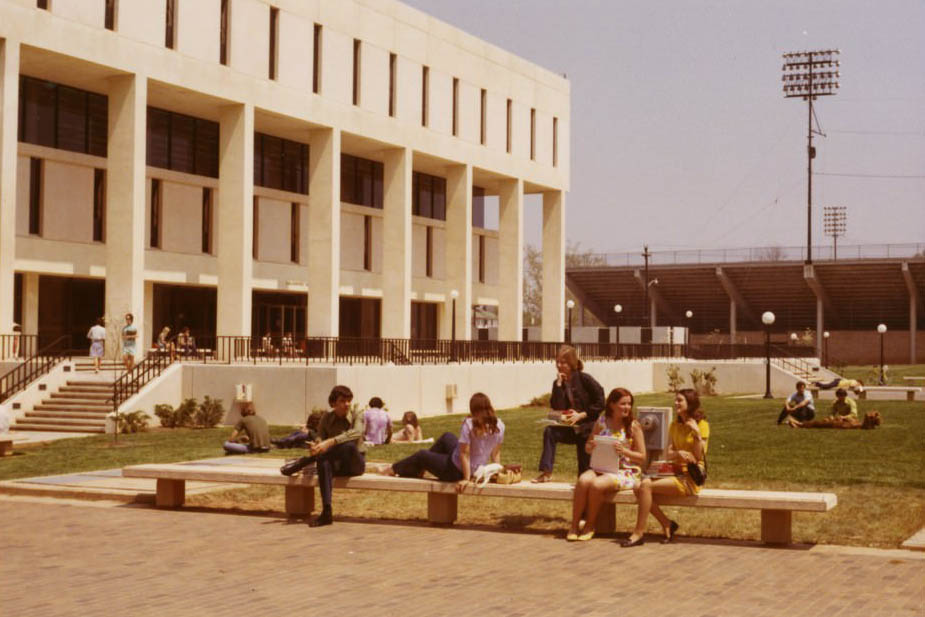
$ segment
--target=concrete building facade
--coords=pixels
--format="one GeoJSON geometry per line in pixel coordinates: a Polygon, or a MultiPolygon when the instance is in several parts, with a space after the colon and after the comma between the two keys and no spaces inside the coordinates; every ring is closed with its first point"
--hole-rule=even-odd
{"type": "Polygon", "coordinates": [[[569,182],[570,87],[567,80],[400,3],[385,0],[0,0],[0,333],[11,332],[15,321],[47,343],[61,334],[80,344],[91,321],[102,314],[117,325],[127,311],[135,314],[145,350],[163,326],[190,327],[198,337],[262,335],[450,338],[451,303],[456,302],[456,337],[472,338],[472,306],[497,306],[497,338],[521,339],[524,194],[542,194],[544,287],[543,340],[560,340],[564,319],[565,192],[569,182]],[[497,203],[497,229],[486,228],[485,204],[497,203]]]}

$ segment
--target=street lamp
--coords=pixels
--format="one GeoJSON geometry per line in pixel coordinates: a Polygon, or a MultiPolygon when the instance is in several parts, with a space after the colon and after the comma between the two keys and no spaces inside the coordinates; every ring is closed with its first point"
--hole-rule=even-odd
{"type": "Polygon", "coordinates": [[[798,339],[798,337],[796,333],[791,333],[789,339],[790,337],[791,344],[795,345],[798,339]]]}
{"type": "Polygon", "coordinates": [[[765,326],[766,338],[766,391],[764,397],[765,399],[769,399],[773,398],[771,393],[770,380],[770,327],[775,321],[775,317],[774,313],[770,311],[767,311],[762,314],[761,320],[765,326]]]}
{"type": "Polygon", "coordinates": [[[615,331],[615,343],[619,344],[619,316],[622,312],[623,308],[621,304],[616,304],[612,307],[616,315],[617,315],[615,331]]]}
{"type": "Polygon", "coordinates": [[[824,331],[823,334],[824,343],[823,350],[823,366],[828,369],[828,340],[830,336],[830,331],[824,331]]]}
{"type": "Polygon", "coordinates": [[[686,335],[685,344],[689,346],[690,338],[690,320],[693,316],[693,311],[688,309],[685,313],[685,317],[686,317],[688,321],[686,335]]]}
{"type": "Polygon", "coordinates": [[[571,344],[572,324],[572,310],[575,306],[575,302],[571,299],[569,299],[566,304],[568,311],[568,326],[566,334],[566,342],[571,344]]]}
{"type": "Polygon", "coordinates": [[[882,323],[877,326],[877,331],[880,335],[880,372],[879,385],[885,385],[886,382],[884,372],[884,335],[887,330],[887,326],[882,323]]]}
{"type": "Polygon", "coordinates": [[[451,291],[452,305],[451,332],[451,361],[456,361],[456,304],[459,294],[458,290],[454,289],[451,291]]]}

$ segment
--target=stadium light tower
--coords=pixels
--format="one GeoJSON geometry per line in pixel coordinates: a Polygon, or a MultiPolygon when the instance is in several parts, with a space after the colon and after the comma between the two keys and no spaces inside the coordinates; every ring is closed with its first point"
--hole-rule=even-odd
{"type": "Polygon", "coordinates": [[[824,232],[833,238],[833,260],[837,260],[837,237],[845,235],[846,228],[846,206],[824,206],[823,211],[824,232]]]}
{"type": "MultiPolygon", "coordinates": [[[[819,96],[836,95],[839,85],[840,50],[835,49],[784,53],[784,59],[782,80],[784,96],[788,98],[801,98],[808,102],[808,142],[807,153],[808,167],[807,200],[808,205],[807,220],[807,245],[806,264],[812,264],[812,161],[815,156],[815,150],[812,144],[814,134],[825,136],[818,128],[814,130],[813,123],[815,116],[813,101],[819,96]]],[[[817,118],[815,126],[819,126],[817,118]]]]}

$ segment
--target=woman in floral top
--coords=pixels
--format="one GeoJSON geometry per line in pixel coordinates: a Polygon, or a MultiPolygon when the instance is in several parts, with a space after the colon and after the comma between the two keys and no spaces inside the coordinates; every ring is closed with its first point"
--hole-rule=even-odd
{"type": "Polygon", "coordinates": [[[565,538],[569,541],[587,541],[593,537],[595,523],[601,504],[615,492],[621,490],[632,490],[639,486],[641,479],[641,469],[646,460],[645,440],[641,426],[635,418],[633,410],[634,399],[632,394],[624,388],[614,388],[607,397],[604,412],[595,422],[592,433],[586,444],[586,451],[590,454],[595,446],[594,435],[616,437],[615,449],[619,458],[619,470],[615,473],[601,473],[590,469],[581,474],[575,487],[573,499],[573,517],[570,530],[565,538]],[[584,529],[578,529],[586,510],[584,529]]]}

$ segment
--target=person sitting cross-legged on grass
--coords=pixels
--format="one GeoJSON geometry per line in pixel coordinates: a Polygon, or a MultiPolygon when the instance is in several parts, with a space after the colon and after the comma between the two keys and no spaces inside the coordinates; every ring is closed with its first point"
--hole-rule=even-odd
{"type": "MultiPolygon", "coordinates": [[[[600,472],[590,469],[581,474],[575,487],[573,497],[573,513],[571,527],[566,537],[567,541],[587,541],[593,537],[596,519],[602,503],[616,491],[637,488],[641,481],[641,467],[645,464],[647,456],[643,431],[633,412],[634,396],[625,388],[615,388],[608,396],[603,413],[595,424],[591,437],[587,440],[586,449],[589,454],[598,446],[593,438],[598,435],[613,437],[617,439],[613,446],[619,458],[619,469],[616,473],[600,472]],[[581,518],[586,515],[584,529],[579,529],[581,518]]],[[[641,534],[636,543],[643,544],[641,534]]],[[[643,530],[645,521],[643,517],[643,530]]]]}
{"type": "Polygon", "coordinates": [[[322,416],[319,426],[321,441],[309,444],[310,455],[283,465],[280,470],[283,475],[291,476],[314,463],[317,465],[318,484],[322,499],[322,512],[310,525],[315,527],[333,524],[332,504],[333,476],[343,477],[363,475],[365,468],[365,446],[363,437],[365,431],[363,414],[349,407],[353,397],[352,391],[346,386],[338,385],[332,389],[328,401],[332,409],[322,416]]]}
{"type": "Polygon", "coordinates": [[[710,428],[700,404],[699,396],[694,389],[686,388],[679,391],[675,399],[675,409],[678,419],[669,427],[669,443],[667,459],[674,467],[674,476],[655,479],[645,478],[634,492],[638,503],[637,527],[629,538],[623,542],[622,546],[629,547],[638,545],[643,536],[647,516],[651,512],[663,527],[665,536],[662,542],[667,543],[673,540],[679,527],[677,523],[667,518],[658,505],[653,502],[652,494],[678,495],[683,496],[698,494],[701,488],[692,474],[697,473],[700,482],[705,481],[705,464],[710,428]],[[696,467],[696,471],[692,472],[690,467],[696,467]]]}
{"type": "Polygon", "coordinates": [[[846,389],[839,388],[835,393],[836,399],[832,404],[830,408],[830,416],[835,417],[844,418],[848,417],[858,421],[858,416],[857,403],[852,399],[848,398],[846,389]]]}
{"type": "Polygon", "coordinates": [[[505,428],[504,423],[497,416],[488,396],[482,393],[475,393],[470,400],[470,415],[463,421],[459,438],[451,432],[445,432],[429,450],[422,450],[393,464],[382,472],[386,475],[395,475],[403,477],[421,477],[426,470],[443,482],[456,482],[456,491],[461,493],[471,480],[473,474],[480,466],[491,462],[500,464],[501,452],[505,428]]]}
{"type": "Polygon", "coordinates": [[[372,397],[368,403],[368,407],[364,413],[364,420],[366,432],[365,439],[368,444],[374,445],[378,445],[390,443],[392,436],[392,423],[387,411],[384,410],[385,404],[381,398],[377,397],[372,397]]]}
{"type": "Polygon", "coordinates": [[[255,452],[266,452],[270,450],[270,441],[268,423],[264,418],[256,415],[255,406],[251,401],[241,405],[241,420],[237,423],[231,436],[222,446],[227,454],[245,454],[255,452]],[[241,442],[246,438],[246,442],[241,442]]]}
{"type": "Polygon", "coordinates": [[[795,421],[799,422],[812,420],[815,415],[815,410],[811,393],[806,391],[806,384],[802,381],[798,381],[796,385],[796,392],[790,395],[781,411],[777,420],[778,425],[787,420],[788,423],[795,421]]]}

